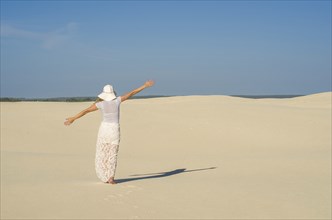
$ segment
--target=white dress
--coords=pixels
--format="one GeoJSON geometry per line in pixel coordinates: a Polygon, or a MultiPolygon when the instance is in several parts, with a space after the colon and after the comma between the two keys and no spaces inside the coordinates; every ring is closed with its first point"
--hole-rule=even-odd
{"type": "Polygon", "coordinates": [[[103,115],[103,120],[99,128],[98,136],[97,140],[96,149],[95,165],[96,173],[98,177],[101,181],[106,182],[112,177],[114,177],[117,163],[117,157],[119,148],[120,138],[119,112],[121,102],[121,98],[119,97],[115,99],[110,101],[104,101],[96,103],[97,108],[101,110],[103,115]]]}

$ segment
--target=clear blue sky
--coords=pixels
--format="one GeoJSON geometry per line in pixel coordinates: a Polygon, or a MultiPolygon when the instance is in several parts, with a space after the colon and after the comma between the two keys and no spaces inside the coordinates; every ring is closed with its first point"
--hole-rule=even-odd
{"type": "Polygon", "coordinates": [[[257,95],[284,94],[307,94],[331,91],[331,1],[168,1],[1,1],[1,97],[47,97],[96,96],[105,84],[112,83],[120,95],[142,84],[148,79],[155,79],[156,86],[141,93],[141,95],[199,95],[220,94],[224,95],[237,94],[257,95]]]}

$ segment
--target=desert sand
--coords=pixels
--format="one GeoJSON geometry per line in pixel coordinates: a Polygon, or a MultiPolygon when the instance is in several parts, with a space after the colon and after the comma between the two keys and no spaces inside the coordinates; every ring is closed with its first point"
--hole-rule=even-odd
{"type": "Polygon", "coordinates": [[[88,114],[68,127],[63,125],[64,120],[92,104],[88,102],[76,103],[20,102],[14,103],[1,103],[1,219],[196,219],[331,219],[331,91],[302,97],[283,99],[252,99],[223,96],[186,96],[130,100],[121,105],[121,139],[116,178],[118,185],[104,184],[97,179],[94,168],[95,144],[101,117],[100,111],[88,114]]]}

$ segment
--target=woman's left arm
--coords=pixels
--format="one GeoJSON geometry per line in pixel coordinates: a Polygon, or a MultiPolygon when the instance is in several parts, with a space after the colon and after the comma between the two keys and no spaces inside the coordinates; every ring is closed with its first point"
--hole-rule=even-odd
{"type": "Polygon", "coordinates": [[[67,126],[71,124],[76,120],[80,118],[88,113],[95,111],[98,109],[95,103],[93,104],[89,107],[86,109],[85,109],[76,115],[72,117],[66,118],[66,122],[65,120],[64,125],[68,125],[67,126]]]}

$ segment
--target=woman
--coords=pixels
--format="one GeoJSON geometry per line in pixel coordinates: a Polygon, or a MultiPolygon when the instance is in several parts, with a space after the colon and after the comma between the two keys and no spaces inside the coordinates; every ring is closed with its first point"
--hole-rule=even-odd
{"type": "Polygon", "coordinates": [[[121,103],[125,101],[134,95],[140,92],[146,88],[153,86],[155,84],[151,79],[142,86],[122,96],[117,97],[111,85],[107,85],[103,88],[103,92],[99,94],[96,102],[86,109],[82,111],[73,117],[67,118],[64,124],[69,125],[86,114],[100,109],[103,115],[103,120],[101,124],[99,129],[97,142],[96,147],[96,151],[95,166],[97,175],[103,182],[113,184],[117,184],[114,180],[115,171],[117,163],[117,155],[119,147],[120,137],[119,112],[119,108],[121,103]]]}

